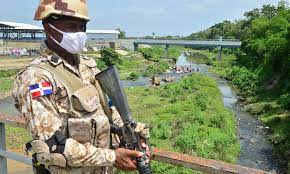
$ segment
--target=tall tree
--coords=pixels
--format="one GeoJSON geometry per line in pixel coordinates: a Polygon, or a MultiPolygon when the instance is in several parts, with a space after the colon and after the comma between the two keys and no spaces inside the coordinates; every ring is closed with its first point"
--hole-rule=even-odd
{"type": "Polygon", "coordinates": [[[119,28],[115,29],[118,30],[120,32],[118,37],[120,38],[118,39],[124,39],[126,36],[126,32],[122,30],[119,28]]]}

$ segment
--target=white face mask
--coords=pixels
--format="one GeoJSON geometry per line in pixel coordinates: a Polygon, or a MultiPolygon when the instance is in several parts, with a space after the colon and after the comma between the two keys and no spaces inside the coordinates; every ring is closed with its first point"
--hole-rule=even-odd
{"type": "Polygon", "coordinates": [[[70,53],[73,54],[81,53],[82,52],[84,48],[86,43],[87,37],[85,32],[80,32],[72,33],[64,32],[54,27],[53,25],[49,24],[49,26],[64,35],[61,42],[60,43],[55,39],[51,36],[50,36],[54,41],[56,43],[70,53]]]}

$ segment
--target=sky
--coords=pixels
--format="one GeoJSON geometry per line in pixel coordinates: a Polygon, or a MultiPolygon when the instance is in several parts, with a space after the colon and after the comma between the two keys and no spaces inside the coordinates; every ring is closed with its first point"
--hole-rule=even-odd
{"type": "MultiPolygon", "coordinates": [[[[88,29],[113,29],[120,28],[125,31],[127,36],[143,36],[152,35],[153,32],[160,36],[173,35],[186,36],[191,34],[191,33],[203,30],[215,24],[224,20],[235,20],[243,18],[244,13],[255,8],[259,8],[266,4],[278,5],[279,0],[101,0],[87,0],[89,7],[89,13],[91,20],[88,24],[88,29]]],[[[27,23],[41,26],[41,22],[34,21],[33,17],[39,1],[37,0],[2,0],[0,7],[0,21],[5,21],[27,23]]]]}

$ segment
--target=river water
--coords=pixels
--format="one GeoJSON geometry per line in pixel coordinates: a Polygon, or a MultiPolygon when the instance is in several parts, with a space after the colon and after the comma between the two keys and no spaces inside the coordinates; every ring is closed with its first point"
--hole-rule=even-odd
{"type": "MultiPolygon", "coordinates": [[[[223,101],[225,106],[233,112],[235,116],[237,125],[238,135],[241,147],[241,152],[238,160],[238,164],[243,166],[269,171],[275,171],[279,173],[278,161],[273,155],[273,149],[272,145],[269,140],[269,128],[265,127],[263,123],[255,117],[244,111],[241,106],[238,102],[239,97],[229,83],[225,80],[220,78],[216,75],[209,72],[209,66],[202,64],[199,65],[195,64],[190,64],[194,67],[199,67],[199,73],[206,75],[216,80],[221,93],[223,101]]],[[[18,115],[18,114],[13,105],[13,100],[11,97],[0,101],[0,112],[5,113],[12,115],[18,115]]],[[[122,81],[123,87],[150,86],[150,78],[140,78],[135,81],[122,81]]],[[[178,80],[185,76],[189,75],[191,73],[177,74],[172,72],[158,76],[161,78],[174,77],[178,80]]],[[[178,62],[181,62],[180,66],[186,65],[187,67],[188,63],[187,61],[186,63],[182,54],[178,62]]]]}

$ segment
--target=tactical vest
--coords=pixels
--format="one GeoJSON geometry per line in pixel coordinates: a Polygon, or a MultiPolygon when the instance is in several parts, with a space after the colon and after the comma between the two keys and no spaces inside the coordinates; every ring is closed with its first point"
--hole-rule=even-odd
{"type": "Polygon", "coordinates": [[[34,66],[45,70],[52,74],[54,78],[62,84],[65,88],[67,92],[69,100],[69,105],[70,105],[68,113],[67,123],[65,123],[63,132],[67,135],[67,138],[71,138],[83,144],[89,142],[93,145],[100,148],[109,148],[110,142],[110,125],[108,117],[110,114],[110,110],[107,104],[106,97],[103,93],[101,88],[96,80],[92,80],[89,85],[83,83],[81,79],[74,74],[69,71],[65,68],[63,63],[56,66],[52,65],[52,64],[48,62],[42,65],[36,65],[34,66]]]}

